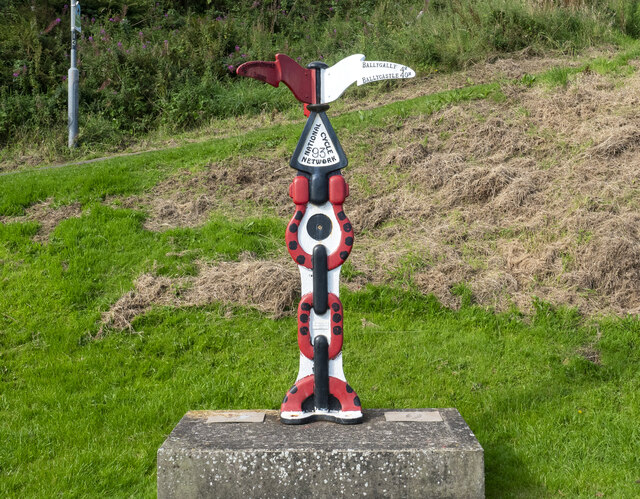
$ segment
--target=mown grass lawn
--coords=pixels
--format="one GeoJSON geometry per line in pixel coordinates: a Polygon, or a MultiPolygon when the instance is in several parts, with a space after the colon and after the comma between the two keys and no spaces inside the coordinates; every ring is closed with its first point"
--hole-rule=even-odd
{"type": "MultiPolygon", "coordinates": [[[[0,224],[0,493],[3,497],[64,496],[155,496],[155,452],[186,410],[201,409],[277,408],[298,370],[294,318],[273,320],[255,311],[226,304],[180,309],[158,307],[133,321],[137,334],[116,330],[96,340],[100,317],[144,271],[179,277],[196,271],[195,258],[233,260],[246,250],[266,259],[285,248],[281,238],[286,222],[268,215],[229,221],[216,212],[204,226],[156,233],[143,229],[144,212],[103,205],[106,195],[142,193],[179,168],[194,168],[236,154],[260,151],[265,141],[290,150],[299,130],[291,125],[249,133],[245,136],[76,167],[0,176],[0,214],[13,216],[40,199],[53,198],[56,203],[82,202],[83,216],[62,221],[44,244],[31,240],[39,226],[32,222],[0,224]]],[[[408,288],[370,287],[357,292],[342,291],[345,308],[345,372],[367,408],[457,407],[485,449],[487,495],[494,497],[584,496],[637,497],[640,493],[640,323],[636,318],[584,319],[574,312],[535,302],[535,314],[527,318],[516,311],[499,314],[474,306],[465,286],[458,287],[463,307],[455,312],[408,288]]],[[[340,134],[342,127],[354,131],[411,113],[427,113],[456,99],[483,98],[500,95],[497,85],[449,92],[362,113],[350,113],[333,121],[340,134]]]]}

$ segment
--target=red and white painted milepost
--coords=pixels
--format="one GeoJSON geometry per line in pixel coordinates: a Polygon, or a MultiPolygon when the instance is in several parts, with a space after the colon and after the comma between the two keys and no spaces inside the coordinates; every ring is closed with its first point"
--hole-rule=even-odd
{"type": "Polygon", "coordinates": [[[280,413],[281,422],[289,424],[300,424],[323,419],[350,425],[362,421],[361,401],[346,380],[342,364],[343,324],[343,308],[339,298],[339,278],[342,265],[349,255],[354,242],[353,229],[343,209],[343,204],[350,191],[340,171],[349,163],[326,114],[329,103],[339,98],[352,83],[362,84],[389,79],[412,78],[416,73],[406,66],[382,61],[365,61],[365,56],[360,54],[349,56],[331,67],[316,61],[303,68],[286,55],[276,54],[276,62],[254,61],[245,63],[236,70],[239,75],[254,78],[277,87],[283,81],[304,105],[308,120],[289,164],[298,172],[289,188],[289,194],[297,208],[287,228],[286,239],[288,251],[298,266],[301,274],[301,298],[298,308],[298,343],[300,350],[299,372],[295,383],[284,397],[280,413]]]}

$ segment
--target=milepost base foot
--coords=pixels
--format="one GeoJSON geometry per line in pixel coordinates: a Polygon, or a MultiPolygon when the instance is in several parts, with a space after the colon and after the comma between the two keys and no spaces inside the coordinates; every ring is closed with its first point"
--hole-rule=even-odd
{"type": "Polygon", "coordinates": [[[290,425],[297,425],[320,421],[326,421],[345,425],[358,424],[363,421],[363,415],[361,411],[323,411],[317,410],[315,411],[284,411],[280,413],[280,421],[285,424],[290,425]]]}

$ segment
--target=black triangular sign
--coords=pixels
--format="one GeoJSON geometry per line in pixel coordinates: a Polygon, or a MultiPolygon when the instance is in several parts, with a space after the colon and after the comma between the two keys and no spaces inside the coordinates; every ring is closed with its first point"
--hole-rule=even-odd
{"type": "Polygon", "coordinates": [[[325,113],[311,112],[290,163],[293,168],[311,174],[324,172],[324,174],[347,167],[348,161],[333,129],[325,113]]]}

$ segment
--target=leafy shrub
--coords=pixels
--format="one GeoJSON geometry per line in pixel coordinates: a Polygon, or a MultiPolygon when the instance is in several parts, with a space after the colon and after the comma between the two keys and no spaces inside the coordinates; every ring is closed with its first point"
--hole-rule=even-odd
{"type": "MultiPolygon", "coordinates": [[[[277,51],[289,54],[302,64],[315,60],[334,62],[349,54],[363,52],[370,59],[396,59],[423,71],[456,69],[493,53],[515,51],[531,45],[571,51],[601,41],[616,41],[621,33],[640,37],[640,0],[529,1],[415,0],[337,2],[333,0],[261,0],[241,2],[226,0],[169,1],[131,0],[126,5],[112,0],[83,0],[82,32],[78,42],[78,67],[80,71],[80,115],[90,129],[83,135],[87,141],[99,141],[100,132],[109,140],[120,142],[123,135],[143,133],[159,127],[181,130],[199,126],[213,118],[296,106],[286,91],[235,77],[235,68],[245,60],[272,59],[277,51]]],[[[69,64],[69,0],[50,0],[42,2],[0,0],[0,60],[4,69],[0,74],[0,145],[8,143],[13,137],[40,134],[52,129],[66,129],[66,81],[69,64]]]]}

